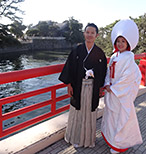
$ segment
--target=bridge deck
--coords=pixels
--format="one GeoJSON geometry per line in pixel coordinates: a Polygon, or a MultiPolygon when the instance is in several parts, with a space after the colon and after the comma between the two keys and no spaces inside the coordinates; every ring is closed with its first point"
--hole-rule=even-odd
{"type": "MultiPolygon", "coordinates": [[[[110,153],[109,150],[110,149],[105,142],[102,137],[100,131],[101,118],[97,120],[97,124],[96,139],[96,146],[93,148],[74,148],[72,145],[65,142],[64,139],[62,139],[55,143],[51,145],[37,153],[38,154],[108,154],[110,153]]],[[[129,148],[129,150],[123,153],[126,154],[146,154],[146,93],[144,93],[144,94],[136,98],[135,103],[136,110],[140,126],[140,128],[142,135],[143,140],[143,144],[134,146],[135,147],[129,148]]]]}

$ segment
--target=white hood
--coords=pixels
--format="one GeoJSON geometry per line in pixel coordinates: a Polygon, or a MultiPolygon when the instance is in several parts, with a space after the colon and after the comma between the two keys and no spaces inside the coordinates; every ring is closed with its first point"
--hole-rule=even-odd
{"type": "Polygon", "coordinates": [[[130,50],[133,50],[136,46],[138,44],[139,36],[139,32],[138,28],[136,24],[133,20],[129,19],[124,19],[126,20],[121,20],[114,25],[116,26],[114,26],[111,34],[111,38],[113,46],[114,48],[115,39],[116,41],[117,37],[122,36],[126,39],[130,46],[130,50]]]}

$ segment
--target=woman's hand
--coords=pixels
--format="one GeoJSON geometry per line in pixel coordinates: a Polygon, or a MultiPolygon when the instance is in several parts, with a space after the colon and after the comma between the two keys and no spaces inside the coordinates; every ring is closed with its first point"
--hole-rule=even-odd
{"type": "Polygon", "coordinates": [[[112,92],[111,88],[110,90],[110,85],[106,85],[105,88],[107,91],[108,92],[112,92]]]}
{"type": "Polygon", "coordinates": [[[71,96],[73,96],[73,89],[71,85],[72,84],[69,84],[67,85],[68,89],[68,94],[71,96]]]}

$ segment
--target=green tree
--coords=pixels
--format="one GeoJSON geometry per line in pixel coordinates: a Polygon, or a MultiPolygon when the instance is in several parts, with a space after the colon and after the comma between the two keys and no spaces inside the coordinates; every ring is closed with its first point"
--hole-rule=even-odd
{"type": "Polygon", "coordinates": [[[0,0],[0,17],[3,18],[8,18],[12,21],[13,21],[17,20],[18,21],[22,20],[22,18],[17,16],[16,14],[17,12],[24,13],[24,12],[17,7],[17,4],[21,2],[24,2],[24,0],[0,0]]]}
{"type": "Polygon", "coordinates": [[[4,25],[0,24],[0,46],[1,48],[9,46],[18,45],[20,45],[20,42],[16,39],[10,34],[10,31],[8,27],[10,26],[8,25],[4,25]]]}
{"type": "MultiPolygon", "coordinates": [[[[111,40],[111,33],[113,26],[120,20],[116,20],[114,23],[110,24],[105,27],[101,27],[99,30],[99,37],[97,37],[96,42],[97,45],[103,49],[107,56],[111,56],[113,48],[111,40]]],[[[138,27],[139,31],[139,42],[135,49],[132,51],[136,54],[139,53],[146,52],[146,12],[144,15],[140,16],[137,18],[128,17],[131,18],[133,20],[134,20],[138,27]]]]}
{"type": "MultiPolygon", "coordinates": [[[[11,20],[9,21],[20,21],[23,19],[19,17],[15,14],[18,12],[21,13],[19,12],[23,13],[24,12],[20,10],[17,6],[17,4],[24,1],[25,0],[0,0],[0,18],[5,19],[3,18],[7,18],[11,20]]],[[[12,35],[9,29],[10,24],[5,25],[5,24],[0,23],[0,44],[1,42],[0,46],[3,47],[16,44],[19,44],[18,40],[15,39],[12,35]]]]}
{"type": "Polygon", "coordinates": [[[22,38],[24,34],[23,32],[26,28],[26,26],[21,23],[17,21],[16,21],[12,23],[10,27],[11,27],[10,30],[11,33],[15,35],[16,38],[22,38]]]}
{"type": "Polygon", "coordinates": [[[139,32],[139,42],[137,46],[134,50],[134,53],[139,53],[146,52],[146,12],[144,15],[140,16],[139,17],[134,19],[135,18],[129,17],[134,20],[138,26],[139,32]]]}
{"type": "Polygon", "coordinates": [[[83,38],[83,34],[82,30],[83,26],[82,24],[77,21],[79,20],[75,20],[72,16],[71,18],[68,18],[70,19],[63,22],[66,23],[66,27],[63,29],[65,30],[63,36],[65,36],[67,41],[68,41],[72,44],[71,45],[77,44],[75,43],[80,43],[84,40],[83,38]]]}
{"type": "Polygon", "coordinates": [[[107,56],[111,56],[113,49],[113,48],[111,40],[111,32],[113,27],[118,21],[117,19],[114,23],[110,24],[103,28],[104,27],[99,28],[99,35],[96,40],[95,42],[99,47],[103,49],[103,50],[106,54],[107,56]]]}
{"type": "Polygon", "coordinates": [[[35,36],[39,36],[39,30],[35,28],[36,29],[28,29],[26,32],[27,36],[32,36],[30,37],[35,36]]]}
{"type": "Polygon", "coordinates": [[[60,30],[59,27],[56,22],[52,22],[54,23],[49,24],[48,29],[48,36],[53,37],[55,37],[60,36],[59,31],[60,30]]]}
{"type": "Polygon", "coordinates": [[[25,33],[29,36],[34,36],[49,37],[54,37],[58,36],[59,32],[59,25],[58,27],[57,22],[49,21],[40,21],[38,24],[32,27],[32,26],[29,27],[27,32],[25,33]]]}
{"type": "Polygon", "coordinates": [[[39,32],[39,36],[48,36],[48,23],[45,21],[40,21],[36,26],[36,30],[37,28],[39,32]]]}

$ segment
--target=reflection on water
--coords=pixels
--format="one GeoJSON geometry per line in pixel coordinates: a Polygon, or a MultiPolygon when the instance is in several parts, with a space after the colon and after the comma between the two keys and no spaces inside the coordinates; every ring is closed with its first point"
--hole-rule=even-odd
{"type": "Polygon", "coordinates": [[[69,51],[42,51],[40,52],[32,52],[20,54],[21,53],[14,53],[0,54],[0,72],[6,72],[15,70],[19,70],[32,68],[44,66],[57,64],[64,63],[65,60],[68,55],[69,51]]]}
{"type": "MultiPolygon", "coordinates": [[[[32,52],[20,54],[16,53],[9,53],[0,55],[0,73],[3,72],[7,72],[11,71],[27,69],[40,67],[64,63],[69,53],[69,51],[42,51],[40,52],[32,52]]],[[[4,98],[10,96],[26,92],[42,88],[44,88],[61,82],[58,79],[59,74],[56,74],[52,75],[41,77],[34,78],[22,81],[19,81],[0,85],[0,98],[4,98]]],[[[43,94],[15,102],[7,104],[2,107],[2,112],[5,113],[27,106],[40,102],[42,102],[49,99],[50,97],[50,92],[43,94]]],[[[46,113],[51,110],[50,109],[50,105],[47,105],[49,106],[37,110],[32,112],[27,113],[23,115],[18,116],[8,120],[4,121],[3,125],[4,129],[8,128],[12,126],[32,118],[39,115],[46,113]]],[[[65,100],[57,103],[57,108],[61,106],[68,104],[69,100],[65,100]]],[[[57,91],[57,96],[66,91],[66,88],[63,88],[57,91]]]]}

